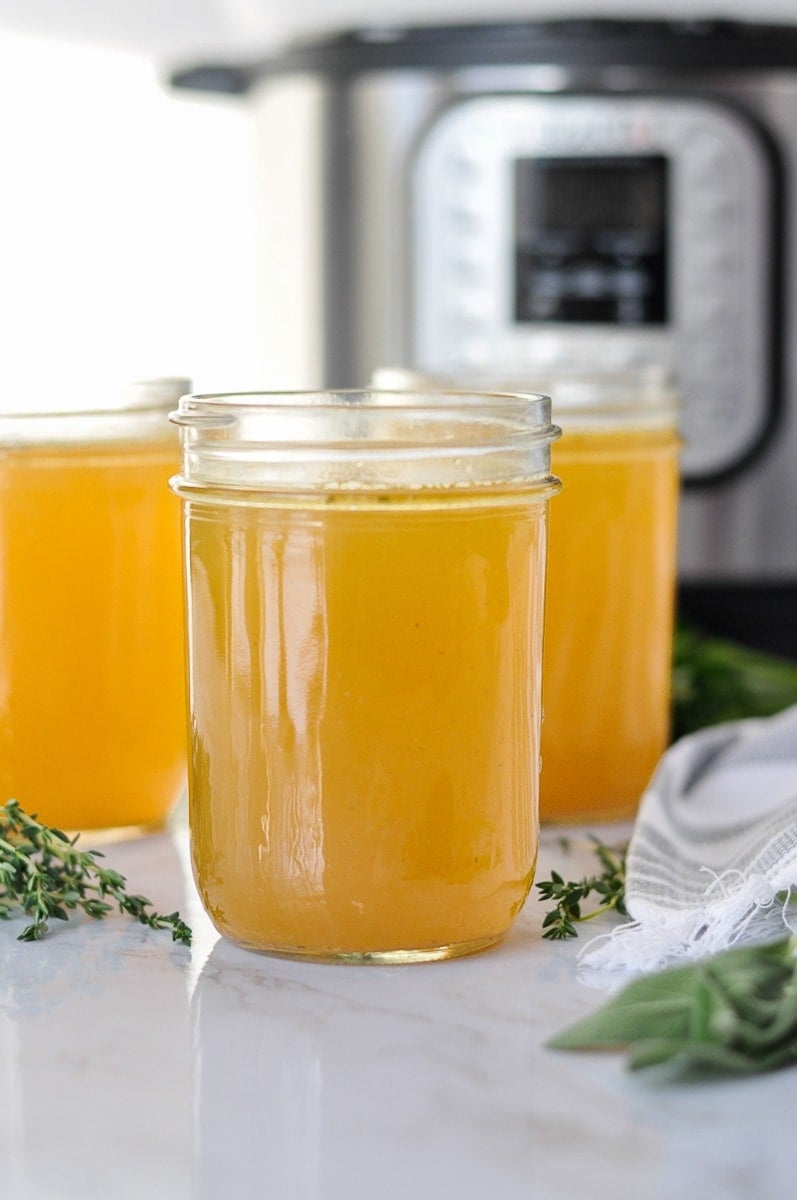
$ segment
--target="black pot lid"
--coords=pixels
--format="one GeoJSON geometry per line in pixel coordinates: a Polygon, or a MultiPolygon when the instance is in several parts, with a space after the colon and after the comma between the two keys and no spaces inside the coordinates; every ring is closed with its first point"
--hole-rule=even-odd
{"type": "Polygon", "coordinates": [[[298,72],[347,77],[364,71],[429,68],[442,70],[476,65],[545,64],[580,67],[625,66],[662,68],[669,70],[754,70],[797,67],[797,25],[751,23],[720,19],[667,21],[600,18],[575,18],[546,21],[456,24],[409,27],[370,27],[319,37],[297,39],[272,56],[249,62],[200,64],[172,74],[173,86],[241,94],[264,77],[298,72]]]}

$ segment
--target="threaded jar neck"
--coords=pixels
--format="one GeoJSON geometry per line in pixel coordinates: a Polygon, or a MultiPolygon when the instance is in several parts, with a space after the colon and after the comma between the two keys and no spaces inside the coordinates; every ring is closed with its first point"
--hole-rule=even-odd
{"type": "Polygon", "coordinates": [[[549,397],[530,393],[487,393],[429,390],[352,390],[323,392],[263,392],[184,396],[170,419],[182,429],[182,476],[175,483],[176,488],[259,489],[280,492],[326,492],[411,491],[430,489],[524,487],[556,490],[550,474],[550,446],[560,431],[551,422],[549,397]]]}

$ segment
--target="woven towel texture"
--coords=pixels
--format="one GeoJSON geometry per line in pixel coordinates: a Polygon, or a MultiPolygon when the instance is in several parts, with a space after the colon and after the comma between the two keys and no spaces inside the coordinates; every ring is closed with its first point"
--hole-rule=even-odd
{"type": "Polygon", "coordinates": [[[589,943],[582,952],[581,961],[592,967],[648,971],[675,961],[699,958],[733,945],[779,936],[797,922],[797,907],[787,903],[789,889],[797,889],[797,705],[771,718],[743,720],[716,726],[681,739],[665,753],[641,801],[628,851],[626,901],[632,921],[589,943]]]}

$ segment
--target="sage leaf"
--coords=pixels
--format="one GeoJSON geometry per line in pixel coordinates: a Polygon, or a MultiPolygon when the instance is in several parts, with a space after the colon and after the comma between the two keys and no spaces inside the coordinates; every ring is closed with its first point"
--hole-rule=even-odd
{"type": "Polygon", "coordinates": [[[658,975],[645,976],[629,984],[599,1010],[557,1035],[548,1045],[557,1049],[576,1049],[626,1045],[640,1037],[656,1035],[667,1038],[688,1038],[696,1002],[695,990],[699,982],[693,967],[672,969],[666,988],[662,986],[658,975]]]}
{"type": "Polygon", "coordinates": [[[741,1074],[772,1070],[797,1061],[797,938],[786,937],[774,942],[730,949],[697,963],[671,968],[632,981],[596,1012],[559,1033],[547,1043],[552,1049],[565,1050],[628,1048],[628,1065],[635,1070],[667,1064],[676,1069],[741,1074]]]}

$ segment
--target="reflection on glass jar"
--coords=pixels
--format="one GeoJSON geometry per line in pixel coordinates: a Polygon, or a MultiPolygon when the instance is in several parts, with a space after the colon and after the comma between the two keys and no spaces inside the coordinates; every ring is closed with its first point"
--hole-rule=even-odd
{"type": "Polygon", "coordinates": [[[185,380],[160,380],[134,386],[115,410],[0,415],[0,571],[2,575],[2,611],[0,615],[0,799],[14,798],[44,821],[71,830],[130,830],[161,825],[180,796],[185,777],[185,718],[179,512],[166,483],[177,465],[177,442],[166,415],[186,386],[185,380]]]}
{"type": "Polygon", "coordinates": [[[317,1200],[351,1196],[394,1200],[449,1195],[454,1178],[459,1197],[530,1196],[525,1186],[547,1153],[560,1152],[551,1128],[571,1137],[566,1120],[547,1119],[534,1055],[539,1052],[539,995],[519,987],[509,954],[493,974],[475,959],[459,961],[455,969],[423,968],[400,972],[362,971],[256,958],[221,938],[205,963],[191,999],[195,1053],[196,1172],[198,1200],[266,1196],[289,1200],[317,1200]]]}
{"type": "Polygon", "coordinates": [[[252,982],[235,958],[237,949],[219,940],[205,964],[191,1000],[195,1054],[195,1145],[198,1200],[217,1200],[218,1196],[242,1197],[262,1195],[308,1200],[323,1194],[322,1185],[330,1170],[326,1132],[329,1083],[323,1062],[327,1028],[333,1016],[326,1008],[320,1021],[306,1011],[301,986],[295,988],[263,977],[252,982]]]}
{"type": "Polygon", "coordinates": [[[557,488],[549,473],[551,429],[546,398],[330,393],[184,398],[175,419],[185,428],[183,474],[176,485],[185,505],[191,735],[189,806],[195,872],[202,900],[220,932],[249,947],[300,957],[401,962],[448,957],[484,948],[504,937],[528,893],[536,857],[540,666],[547,499],[557,488]]]}

